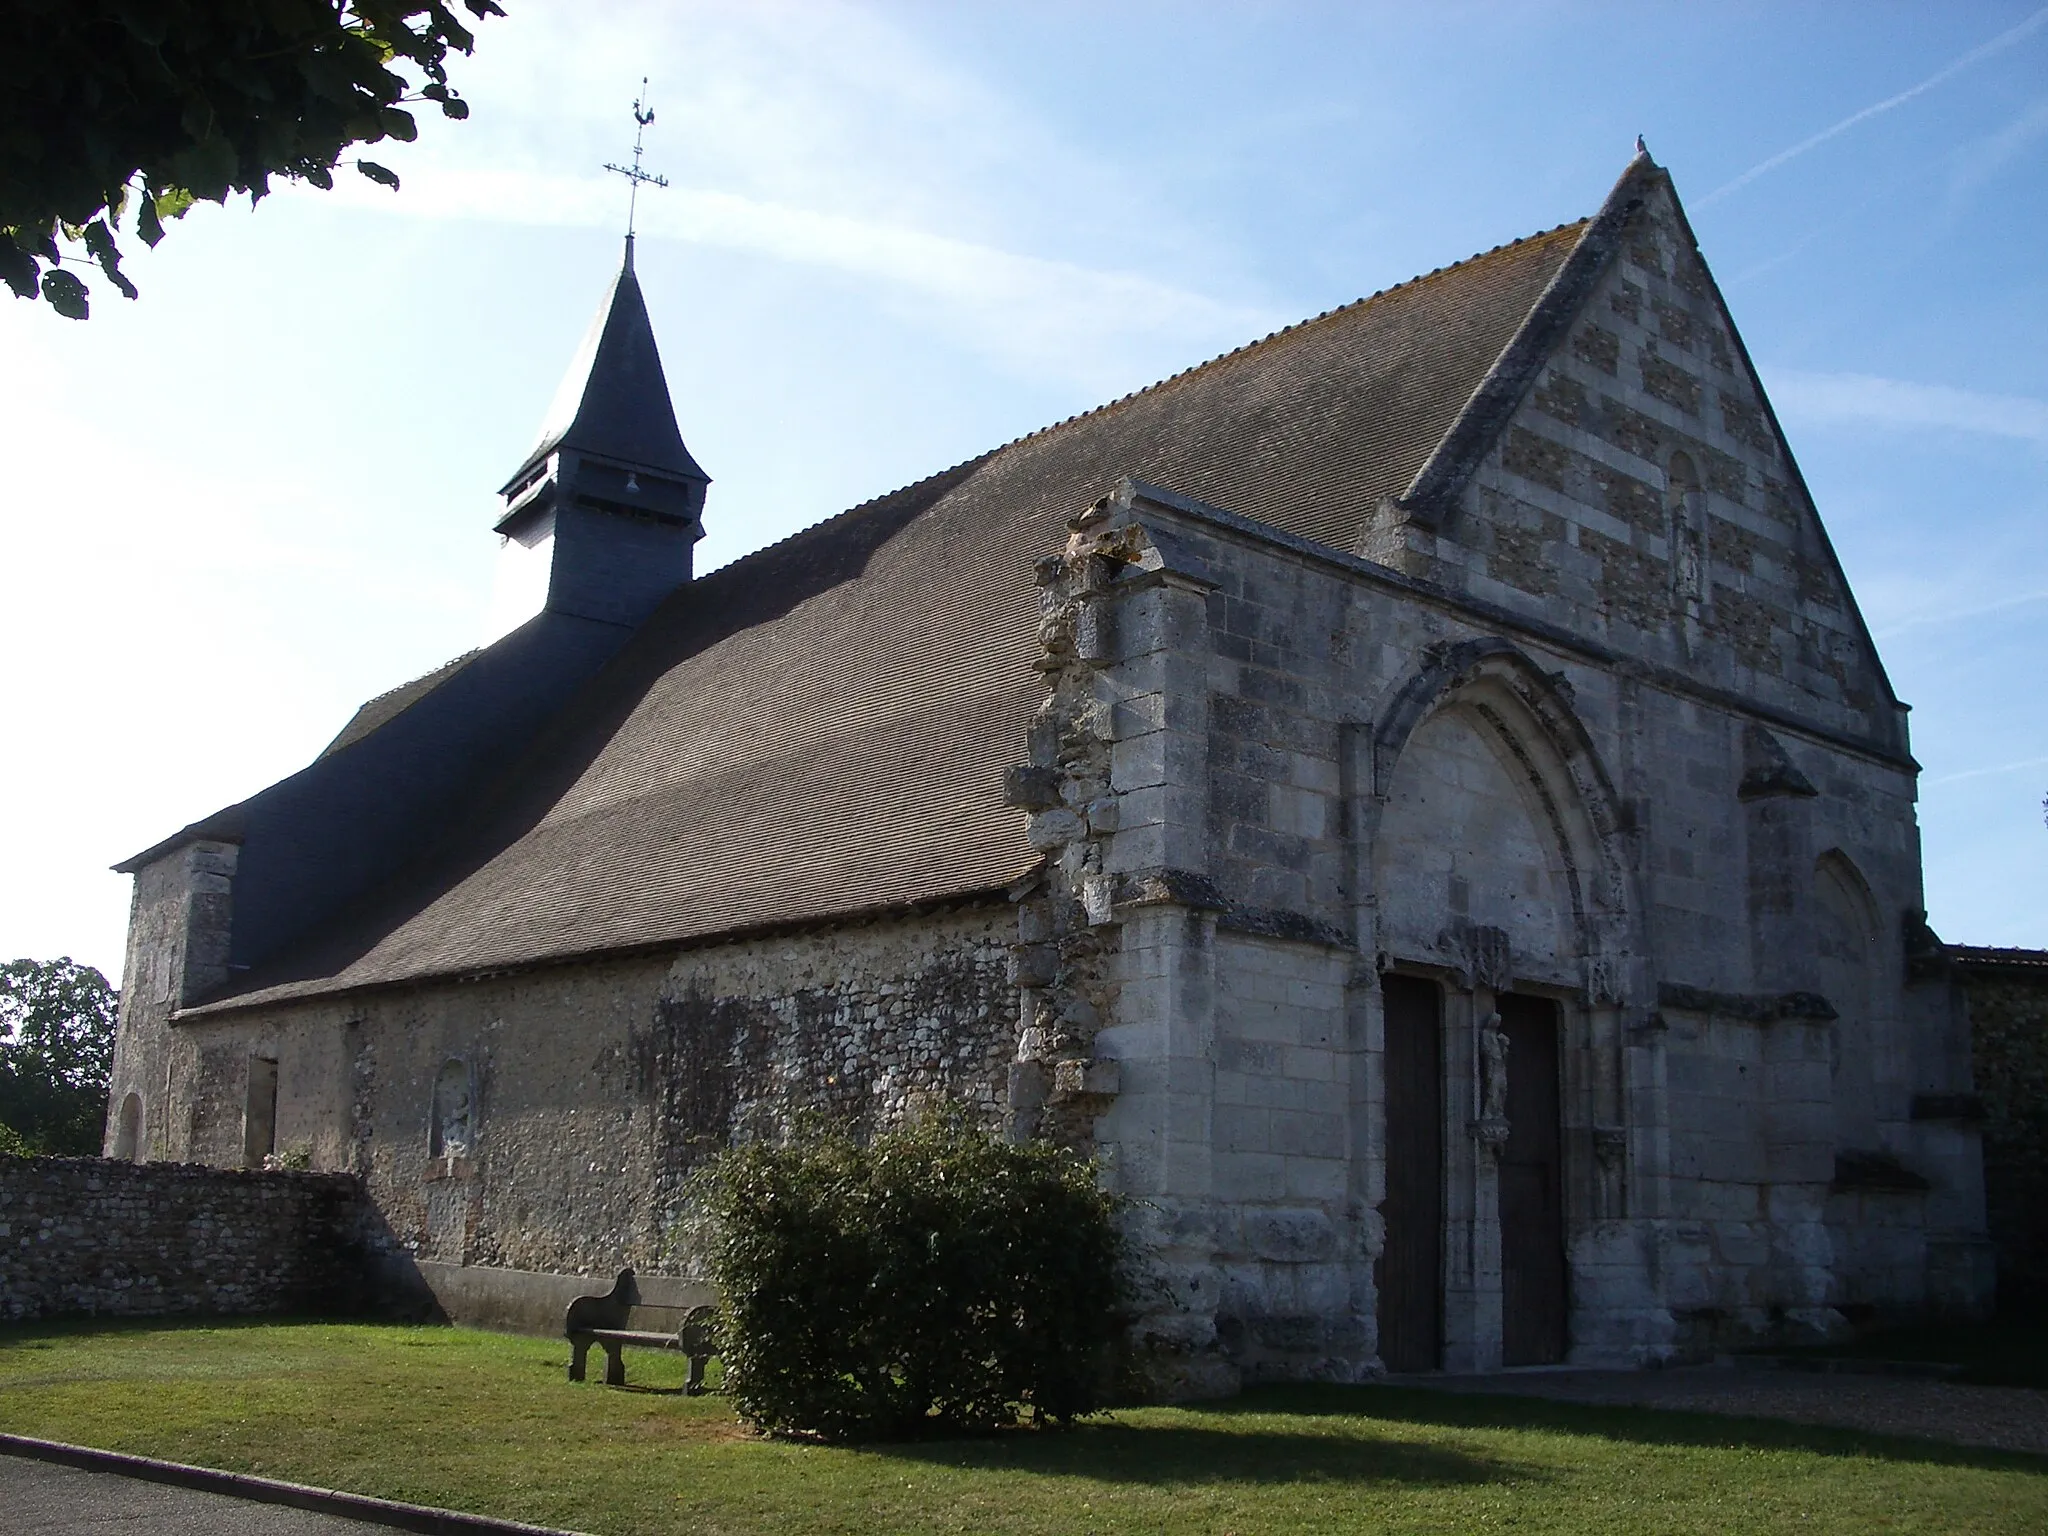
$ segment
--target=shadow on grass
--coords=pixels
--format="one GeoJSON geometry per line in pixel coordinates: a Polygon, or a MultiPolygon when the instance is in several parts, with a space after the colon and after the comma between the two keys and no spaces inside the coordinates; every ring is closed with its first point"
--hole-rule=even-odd
{"type": "Polygon", "coordinates": [[[1068,1431],[1022,1431],[974,1439],[859,1446],[863,1454],[962,1470],[1006,1471],[1168,1487],[1221,1483],[1271,1484],[1313,1482],[1416,1486],[1469,1485],[1510,1481],[1525,1483],[1543,1477],[1541,1470],[1461,1450],[1413,1442],[1266,1428],[1213,1428],[1197,1425],[1136,1425],[1110,1422],[1080,1425],[1068,1431]]]}
{"type": "Polygon", "coordinates": [[[1797,1452],[1816,1455],[1865,1457],[1889,1461],[2048,1474],[2048,1456],[1958,1445],[1911,1437],[1771,1419],[1628,1405],[1593,1405],[1503,1394],[1371,1385],[1256,1388],[1223,1403],[1188,1405],[1186,1411],[1221,1418],[1255,1415],[1362,1418],[1380,1422],[1454,1429],[1503,1429],[1586,1436],[1639,1445],[1797,1452]]]}

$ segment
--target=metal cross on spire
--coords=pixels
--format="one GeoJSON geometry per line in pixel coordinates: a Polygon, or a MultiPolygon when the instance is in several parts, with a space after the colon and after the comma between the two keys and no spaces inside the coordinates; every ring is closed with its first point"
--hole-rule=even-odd
{"type": "Polygon", "coordinates": [[[646,106],[648,80],[643,76],[642,91],[633,105],[633,114],[637,127],[631,167],[606,162],[602,168],[626,178],[631,186],[627,237],[629,256],[634,233],[638,188],[643,183],[665,188],[668,184],[666,177],[641,170],[644,128],[654,121],[655,113],[646,106]]]}

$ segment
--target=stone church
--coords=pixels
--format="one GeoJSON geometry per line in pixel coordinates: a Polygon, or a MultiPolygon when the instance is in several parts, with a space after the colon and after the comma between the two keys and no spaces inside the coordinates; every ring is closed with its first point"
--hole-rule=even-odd
{"type": "Polygon", "coordinates": [[[533,451],[505,485],[497,536],[538,610],[506,636],[366,704],[311,766],[138,854],[106,1148],[109,1156],[259,1165],[268,1155],[361,1174],[386,1225],[390,1267],[424,1280],[458,1318],[534,1318],[618,1265],[686,1273],[682,1181],[696,1160],[818,1105],[870,1126],[940,1098],[967,1102],[993,1126],[1086,1149],[1128,1208],[1153,1283],[1138,1334],[1168,1392],[1223,1392],[1242,1380],[1688,1359],[1734,1344],[1826,1336],[1864,1318],[1983,1309],[1991,1286],[1967,1026],[1924,923],[1908,727],[1786,441],[1664,170],[1639,153],[1597,212],[1326,313],[822,522],[705,577],[692,577],[709,484],[676,425],[630,250],[533,451]]]}

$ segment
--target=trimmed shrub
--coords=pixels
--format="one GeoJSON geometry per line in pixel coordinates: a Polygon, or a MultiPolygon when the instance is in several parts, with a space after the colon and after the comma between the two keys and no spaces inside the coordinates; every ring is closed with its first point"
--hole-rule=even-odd
{"type": "Polygon", "coordinates": [[[1113,1198],[1098,1190],[1092,1165],[1047,1145],[1009,1145],[974,1128],[956,1111],[881,1134],[863,1145],[846,1129],[814,1118],[800,1122],[785,1145],[754,1144],[728,1151],[699,1175],[697,1188],[708,1223],[707,1268],[725,1297],[721,1341],[726,1387],[741,1415],[766,1430],[839,1440],[886,1439],[998,1428],[1020,1420],[1062,1425],[1103,1405],[1109,1385],[1113,1344],[1121,1330],[1121,1249],[1113,1198]]]}

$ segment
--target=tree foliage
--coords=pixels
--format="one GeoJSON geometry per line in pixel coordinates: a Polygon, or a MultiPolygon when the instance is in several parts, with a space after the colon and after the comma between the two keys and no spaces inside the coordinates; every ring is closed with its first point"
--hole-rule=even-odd
{"type": "Polygon", "coordinates": [[[46,962],[20,958],[0,967],[0,1125],[12,1130],[29,1151],[66,1155],[94,1155],[101,1149],[119,996],[98,970],[64,958],[46,962]]]}
{"type": "MultiPolygon", "coordinates": [[[[130,299],[137,291],[121,270],[120,220],[132,208],[135,234],[152,247],[163,237],[163,219],[181,215],[196,201],[222,202],[237,191],[259,200],[278,176],[328,188],[351,146],[417,136],[406,101],[429,100],[454,119],[469,111],[447,82],[446,55],[471,52],[473,38],[447,4],[383,0],[12,0],[0,57],[0,277],[22,298],[42,297],[64,316],[87,317],[87,285],[66,264],[60,236],[83,252],[130,299]]],[[[359,173],[395,189],[399,178],[375,161],[356,159],[359,173]]],[[[495,0],[462,0],[472,17],[503,14],[495,0]]]]}
{"type": "Polygon", "coordinates": [[[708,1267],[726,1302],[721,1340],[726,1385],[740,1414],[767,1430],[840,1440],[899,1439],[937,1431],[985,1430],[1014,1423],[1025,1410],[1038,1422],[1062,1424],[1102,1406],[1110,1381],[1111,1349],[1122,1327],[1122,1251],[1113,1198],[1098,1190],[1092,1165],[1046,1145],[1006,1145],[951,1113],[883,1134],[866,1144],[824,1121],[805,1121],[785,1146],[749,1145],[725,1153],[697,1178],[709,1224],[708,1267]]]}

